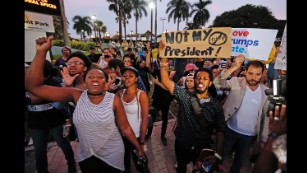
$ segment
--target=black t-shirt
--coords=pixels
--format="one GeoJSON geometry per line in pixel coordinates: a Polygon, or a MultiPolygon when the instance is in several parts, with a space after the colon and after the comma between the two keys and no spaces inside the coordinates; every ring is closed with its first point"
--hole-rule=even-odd
{"type": "Polygon", "coordinates": [[[89,58],[93,63],[97,63],[101,55],[102,56],[101,54],[91,54],[87,56],[89,57],[89,58]]]}
{"type": "MultiPolygon", "coordinates": [[[[55,104],[54,102],[46,101],[44,100],[38,103],[32,104],[30,97],[27,91],[25,91],[25,102],[28,109],[28,127],[32,129],[47,129],[55,127],[63,124],[65,120],[65,116],[66,110],[60,110],[55,108],[55,104]],[[38,109],[42,111],[35,111],[33,110],[38,109]]],[[[50,78],[44,81],[45,86],[46,85],[53,86],[57,86],[61,87],[60,83],[56,80],[52,78],[50,78]]]]}

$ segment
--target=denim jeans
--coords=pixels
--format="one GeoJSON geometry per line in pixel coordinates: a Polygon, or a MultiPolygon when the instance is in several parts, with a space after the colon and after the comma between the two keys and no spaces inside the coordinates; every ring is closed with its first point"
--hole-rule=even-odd
{"type": "Polygon", "coordinates": [[[68,164],[75,164],[74,155],[72,148],[69,141],[63,137],[63,128],[62,126],[58,126],[53,128],[47,129],[29,129],[30,134],[33,140],[34,149],[35,149],[36,168],[38,173],[48,173],[48,168],[47,149],[48,139],[49,131],[57,143],[57,144],[62,150],[64,154],[68,164]]]}
{"type": "Polygon", "coordinates": [[[249,136],[241,134],[238,133],[232,130],[227,127],[225,133],[224,137],[223,152],[223,158],[231,158],[233,152],[235,152],[235,153],[232,166],[231,165],[230,173],[240,173],[240,170],[245,160],[248,159],[248,155],[250,148],[252,144],[256,138],[255,136],[249,136]]]}

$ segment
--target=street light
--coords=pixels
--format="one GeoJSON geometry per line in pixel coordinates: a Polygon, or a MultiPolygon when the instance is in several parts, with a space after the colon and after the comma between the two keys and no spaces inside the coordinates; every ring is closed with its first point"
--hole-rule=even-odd
{"type": "Polygon", "coordinates": [[[132,36],[134,33],[132,29],[130,32],[130,40],[132,40],[132,36]]]}
{"type": "Polygon", "coordinates": [[[93,20],[93,24],[94,36],[96,39],[96,34],[95,25],[96,15],[92,15],[91,17],[93,20]]]}
{"type": "Polygon", "coordinates": [[[165,17],[161,17],[160,20],[162,20],[162,34],[164,31],[164,21],[167,19],[165,17]]]}
{"type": "Polygon", "coordinates": [[[82,40],[82,36],[84,41],[85,36],[84,38],[84,30],[82,28],[81,33],[82,31],[81,42],[82,40]]]}
{"type": "Polygon", "coordinates": [[[152,39],[153,25],[153,8],[155,8],[155,5],[153,1],[150,1],[149,6],[151,10],[151,40],[150,40],[152,43],[152,39]]]}

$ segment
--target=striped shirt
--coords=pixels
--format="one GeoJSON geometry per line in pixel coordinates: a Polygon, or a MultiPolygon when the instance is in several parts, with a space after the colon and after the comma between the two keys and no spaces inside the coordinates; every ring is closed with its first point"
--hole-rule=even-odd
{"type": "Polygon", "coordinates": [[[113,109],[114,94],[107,92],[103,100],[97,105],[94,104],[89,100],[86,89],[81,95],[77,103],[75,110],[73,114],[73,121],[77,129],[78,134],[79,144],[77,154],[77,161],[79,162],[84,160],[92,156],[94,156],[102,160],[111,166],[124,171],[124,145],[118,128],[115,123],[115,117],[113,109]]]}

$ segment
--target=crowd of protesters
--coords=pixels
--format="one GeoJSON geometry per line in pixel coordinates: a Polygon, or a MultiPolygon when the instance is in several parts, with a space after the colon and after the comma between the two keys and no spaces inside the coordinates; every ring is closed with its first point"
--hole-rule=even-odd
{"type": "MultiPolygon", "coordinates": [[[[71,108],[69,118],[74,127],[73,132],[79,142],[76,160],[80,167],[82,173],[92,173],[104,171],[111,172],[130,172],[130,156],[136,151],[139,158],[148,159],[145,154],[146,140],[152,135],[153,126],[148,127],[149,115],[154,122],[161,111],[162,119],[161,136],[161,144],[168,146],[166,135],[170,103],[175,99],[179,105],[179,111],[174,132],[176,137],[175,141],[176,169],[178,173],[186,173],[186,165],[191,161],[194,166],[193,172],[201,171],[203,162],[208,160],[212,166],[212,170],[233,173],[239,173],[245,160],[250,160],[255,163],[249,172],[268,172],[279,169],[285,171],[287,164],[277,164],[280,160],[272,149],[275,140],[286,134],[285,124],[286,120],[285,105],[272,111],[270,106],[271,102],[265,91],[272,87],[272,81],[280,77],[279,70],[272,68],[274,58],[267,69],[263,61],[249,61],[242,55],[224,59],[195,57],[194,62],[186,63],[182,74],[178,74],[174,80],[176,73],[172,68],[176,64],[176,60],[165,57],[156,56],[152,53],[166,48],[162,42],[158,47],[151,47],[150,42],[134,44],[130,42],[122,49],[115,45],[110,48],[104,48],[90,47],[90,52],[88,56],[78,51],[72,52],[68,46],[63,47],[63,56],[53,66],[61,71],[57,76],[62,84],[57,87],[47,86],[43,80],[44,64],[47,52],[51,47],[52,37],[36,39],[36,55],[26,73],[26,86],[27,98],[32,100],[36,98],[47,101],[51,103],[60,102],[68,103],[71,108]],[[199,157],[201,152],[205,148],[214,150],[210,155],[199,157]],[[261,164],[269,161],[272,165],[259,166],[261,164]],[[257,148],[256,157],[250,153],[257,148]],[[102,52],[96,55],[97,50],[102,52]],[[152,90],[151,83],[154,85],[152,90]]],[[[72,154],[65,154],[71,172],[75,171],[75,161],[69,160],[72,154]]],[[[38,173],[48,172],[48,164],[37,165],[38,173]]],[[[42,144],[37,144],[34,131],[31,129],[37,152],[42,144]]],[[[36,157],[37,161],[46,154],[46,150],[36,157]]],[[[58,124],[48,127],[52,133],[52,128],[60,126],[58,124]]],[[[137,170],[144,173],[149,170],[137,170]]]]}

